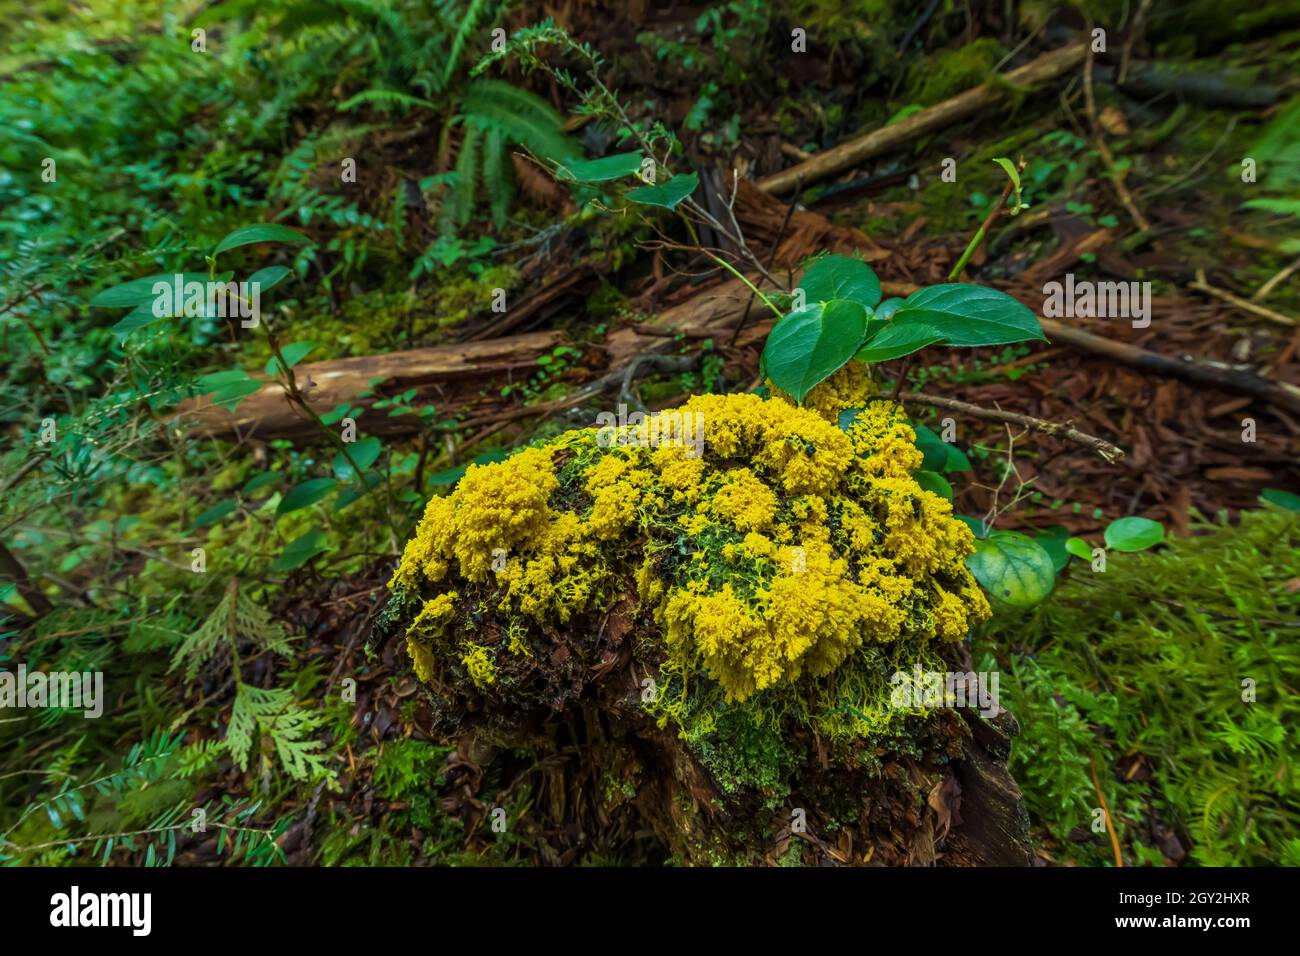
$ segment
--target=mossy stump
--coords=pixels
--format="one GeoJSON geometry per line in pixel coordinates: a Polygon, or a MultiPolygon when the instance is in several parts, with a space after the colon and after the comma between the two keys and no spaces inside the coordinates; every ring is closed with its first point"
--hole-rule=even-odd
{"type": "Polygon", "coordinates": [[[797,406],[781,395],[700,396],[667,413],[571,432],[491,465],[470,468],[450,496],[433,498],[389,585],[393,593],[380,631],[403,634],[416,672],[430,688],[436,733],[459,741],[462,760],[509,765],[507,791],[532,794],[521,823],[558,863],[584,852],[697,863],[1028,863],[1026,818],[1004,763],[1014,723],[1005,713],[992,721],[955,708],[900,707],[897,691],[914,672],[968,672],[966,634],[990,609],[963,562],[974,540],[944,498],[923,489],[914,478],[922,457],[900,407],[873,394],[863,366],[852,363],[797,406]]]}

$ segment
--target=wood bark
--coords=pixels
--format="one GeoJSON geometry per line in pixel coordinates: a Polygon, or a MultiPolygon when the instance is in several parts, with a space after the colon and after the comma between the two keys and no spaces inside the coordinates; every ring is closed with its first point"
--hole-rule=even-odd
{"type": "MultiPolygon", "coordinates": [[[[347,402],[364,407],[358,423],[367,434],[400,434],[418,431],[419,423],[412,415],[395,416],[371,408],[378,398],[416,388],[419,396],[412,404],[440,400],[439,391],[456,393],[452,397],[457,411],[471,415],[491,402],[481,395],[485,382],[522,381],[538,367],[538,360],[566,340],[562,332],[545,331],[486,341],[308,363],[294,369],[300,387],[307,393],[309,405],[320,416],[347,402]],[[379,378],[383,384],[371,386],[379,378]]],[[[206,396],[185,402],[178,412],[198,429],[211,434],[263,438],[302,438],[318,431],[318,425],[305,418],[286,400],[283,387],[265,375],[267,385],[238,404],[235,413],[211,404],[206,396]]]]}
{"type": "Polygon", "coordinates": [[[780,194],[804,186],[854,166],[868,159],[891,151],[908,142],[967,118],[1003,100],[1011,88],[1031,86],[1053,80],[1080,65],[1085,58],[1087,46],[1077,43],[1046,53],[1025,65],[904,119],[818,154],[808,160],[761,180],[758,187],[767,193],[780,194]]]}

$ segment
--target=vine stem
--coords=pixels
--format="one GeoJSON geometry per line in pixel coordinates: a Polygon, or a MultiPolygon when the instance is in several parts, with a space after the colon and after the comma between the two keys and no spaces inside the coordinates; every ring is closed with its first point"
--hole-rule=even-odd
{"type": "MultiPolygon", "coordinates": [[[[999,199],[987,215],[948,276],[948,281],[955,281],[965,268],[969,260],[984,240],[995,219],[1003,212],[1008,200],[1015,188],[1015,183],[1009,178],[999,199]]],[[[1023,171],[1026,164],[1022,156],[1017,164],[1017,171],[1023,171]]]]}

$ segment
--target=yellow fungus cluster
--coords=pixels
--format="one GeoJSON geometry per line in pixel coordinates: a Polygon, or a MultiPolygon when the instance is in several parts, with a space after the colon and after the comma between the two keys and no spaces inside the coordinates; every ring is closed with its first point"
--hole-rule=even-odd
{"type": "Polygon", "coordinates": [[[607,611],[621,596],[636,595],[639,619],[657,628],[658,665],[677,675],[703,674],[730,702],[833,674],[870,646],[957,639],[990,613],[987,601],[963,564],[974,540],[945,499],[922,489],[912,477],[922,464],[913,433],[898,405],[872,396],[863,366],[853,363],[810,394],[806,407],[753,394],[694,396],[673,413],[702,423],[702,443],[649,441],[631,429],[612,442],[597,429],[574,431],[498,463],[470,468],[450,495],[431,500],[415,537],[408,543],[390,587],[422,602],[407,631],[408,646],[422,680],[450,662],[482,690],[491,686],[505,694],[504,666],[550,658],[532,653],[579,620],[607,611]]]}

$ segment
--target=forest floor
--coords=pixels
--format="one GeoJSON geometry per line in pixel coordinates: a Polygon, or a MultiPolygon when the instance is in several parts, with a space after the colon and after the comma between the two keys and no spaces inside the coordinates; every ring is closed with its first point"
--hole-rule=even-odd
{"type": "MultiPolygon", "coordinates": [[[[967,91],[988,77],[1087,36],[1089,8],[1059,10],[1035,29],[992,13],[889,14],[885,27],[861,32],[824,4],[804,3],[761,17],[755,5],[625,5],[621,16],[580,1],[549,12],[606,58],[605,82],[641,117],[680,132],[708,209],[731,208],[755,255],[791,287],[806,259],[825,250],[863,255],[888,289],[943,283],[1007,182],[995,158],[1023,159],[1024,212],[996,219],[964,277],[1003,290],[1043,316],[1051,281],[1131,281],[1149,290],[1149,320],[1061,316],[1062,323],[1134,349],[1121,356],[1068,340],[931,353],[879,367],[884,392],[896,387],[1073,426],[1121,447],[1119,459],[1062,436],[913,402],[908,412],[939,434],[950,417],[969,468],[951,471],[955,511],[1043,538],[1098,541],[1107,524],[1126,515],[1153,518],[1179,539],[1261,507],[1261,493],[1300,493],[1300,401],[1283,390],[1300,384],[1300,265],[1295,216],[1272,162],[1294,172],[1300,32],[1244,31],[1212,42],[1198,26],[1159,20],[1110,32],[1110,48],[1047,83],[777,196],[752,184],[967,91]],[[806,24],[814,49],[807,56],[773,57],[793,25],[806,24]],[[1148,355],[1202,368],[1200,379],[1149,364],[1148,355]]],[[[296,374],[322,389],[318,412],[355,402],[361,432],[384,437],[389,500],[328,529],[330,550],[320,562],[267,573],[265,560],[308,525],[278,530],[276,539],[195,522],[281,456],[300,480],[318,460],[300,422],[256,395],[231,417],[209,411],[201,459],[211,490],[186,499],[132,555],[52,566],[49,591],[58,603],[81,594],[79,615],[113,608],[111,587],[145,569],[159,542],[245,550],[263,563],[244,568],[275,618],[301,637],[292,671],[300,697],[332,698],[346,677],[356,679],[356,699],[327,712],[333,782],[276,780],[225,758],[196,775],[188,801],[245,805],[256,793],[285,824],[276,841],[287,862],[662,862],[655,847],[627,833],[595,857],[564,836],[520,830],[504,843],[484,825],[490,806],[526,804],[548,769],[505,758],[483,767],[466,743],[437,739],[433,714],[399,642],[372,643],[397,550],[426,497],[451,483],[467,464],[583,424],[624,399],[666,409],[693,392],[749,390],[761,382],[759,361],[770,320],[724,268],[676,248],[683,238],[669,216],[654,231],[586,215],[569,193],[520,155],[511,160],[518,188],[507,226],[494,226],[483,208],[450,241],[440,237],[437,178],[451,170],[461,133],[442,122],[450,110],[360,108],[367,128],[347,135],[364,171],[342,212],[317,200],[336,187],[334,167],[307,150],[297,193],[278,192],[295,144],[330,138],[337,119],[320,98],[295,104],[260,215],[211,197],[214,222],[266,221],[315,203],[316,217],[287,219],[329,249],[302,267],[298,303],[277,320],[278,340],[317,343],[296,374]],[[500,349],[469,371],[410,375],[410,350],[500,349]],[[335,396],[328,373],[348,358],[371,388],[335,396]],[[692,359],[688,370],[626,369],[648,350],[692,359]],[[400,222],[401,242],[372,238],[367,220],[400,222]],[[510,308],[494,312],[487,290],[506,288],[510,308]],[[422,245],[423,274],[402,268],[422,245]]],[[[1150,862],[1181,863],[1193,838],[1165,810],[1139,811],[1150,862]]],[[[187,742],[218,739],[236,695],[232,682],[208,678],[185,711],[206,714],[187,742]]],[[[78,505],[77,541],[103,543],[86,529],[116,511],[156,508],[166,486],[78,505]]],[[[1042,823],[1043,862],[1109,862],[1111,842],[1101,835],[1080,852],[1042,823]]],[[[227,361],[259,371],[271,354],[266,343],[228,340],[221,361],[190,365],[209,374],[227,361]]],[[[552,80],[508,66],[495,72],[566,111],[574,105],[552,80]]],[[[196,726],[165,710],[118,725],[119,739],[196,726]]],[[[177,864],[215,865],[229,850],[215,836],[181,840],[177,864]]],[[[30,569],[62,547],[30,533],[10,543],[30,569]]],[[[608,146],[608,131],[570,116],[565,129],[595,155],[608,146]]],[[[1118,785],[1150,773],[1112,752],[1103,771],[1118,785]]],[[[92,375],[52,380],[51,392],[95,393],[92,375]]],[[[541,14],[520,7],[499,21],[509,31],[537,22],[541,14]]],[[[18,808],[50,799],[39,790],[8,790],[5,798],[18,808]]],[[[27,58],[6,54],[0,84],[13,81],[27,58]]],[[[35,641],[88,626],[63,617],[35,641]]],[[[117,57],[130,60],[131,41],[107,37],[117,57]]],[[[134,232],[143,220],[130,210],[119,221],[134,232]]],[[[270,679],[256,658],[248,680],[270,679]]],[[[145,851],[119,847],[122,863],[145,851]]]]}

